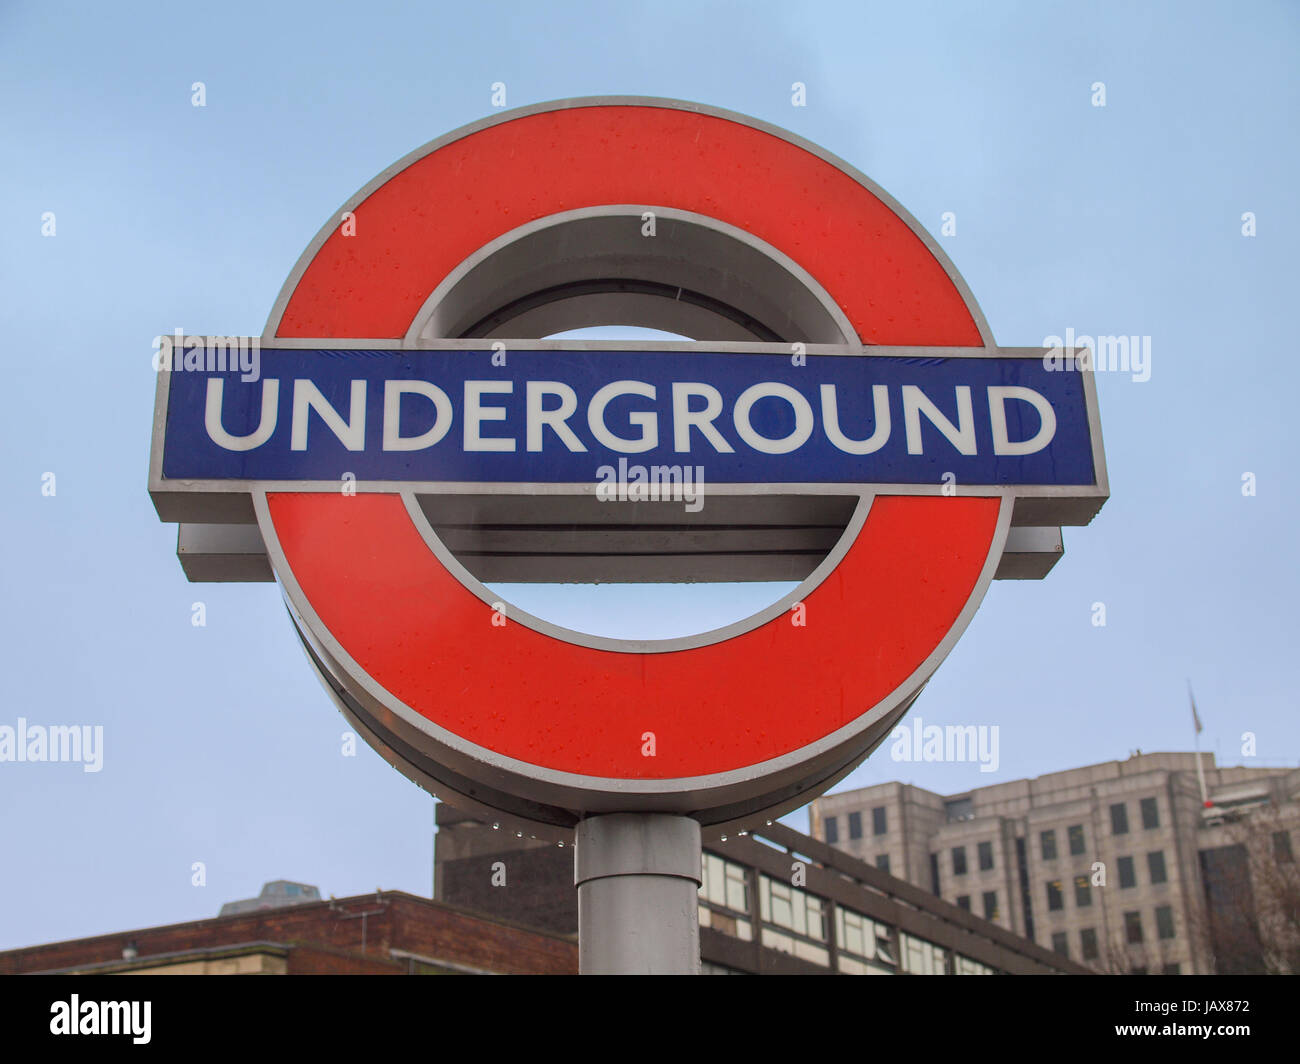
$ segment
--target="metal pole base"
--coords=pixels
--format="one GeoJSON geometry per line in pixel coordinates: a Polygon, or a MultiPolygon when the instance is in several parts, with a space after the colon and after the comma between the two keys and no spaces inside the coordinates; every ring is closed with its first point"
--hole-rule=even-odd
{"type": "Polygon", "coordinates": [[[701,835],[699,823],[690,817],[672,814],[619,813],[594,816],[582,820],[576,830],[575,881],[578,892],[580,974],[700,974],[698,892],[701,881],[701,835]]]}

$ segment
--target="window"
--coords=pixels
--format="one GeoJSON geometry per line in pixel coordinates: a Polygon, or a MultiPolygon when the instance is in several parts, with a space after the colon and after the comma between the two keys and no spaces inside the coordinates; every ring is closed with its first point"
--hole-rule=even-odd
{"type": "Polygon", "coordinates": [[[1068,837],[1069,851],[1071,855],[1082,855],[1085,851],[1085,839],[1084,830],[1082,825],[1073,825],[1068,828],[1068,837]]]}
{"type": "Polygon", "coordinates": [[[1283,830],[1272,833],[1274,858],[1279,863],[1293,863],[1294,859],[1289,831],[1283,830]]]}
{"type": "Polygon", "coordinates": [[[1062,885],[1060,880],[1054,880],[1046,883],[1048,906],[1049,910],[1056,911],[1063,909],[1063,900],[1062,885]]]}
{"type": "Polygon", "coordinates": [[[1162,975],[1180,975],[1180,964],[1177,962],[1163,964],[1162,975]]]}
{"type": "Polygon", "coordinates": [[[762,918],[767,922],[822,941],[826,940],[826,931],[822,899],[763,875],[761,898],[762,918]]]}
{"type": "Polygon", "coordinates": [[[1081,950],[1082,956],[1086,961],[1098,958],[1098,949],[1097,938],[1095,929],[1087,928],[1080,931],[1081,950]]]}
{"type": "Polygon", "coordinates": [[[1066,932],[1056,932],[1051,935],[1052,951],[1062,956],[1068,957],[1068,940],[1066,932]]]}
{"type": "Polygon", "coordinates": [[[1110,811],[1112,827],[1112,834],[1119,835],[1127,834],[1129,830],[1126,803],[1118,803],[1110,805],[1110,811]]]}
{"type": "Polygon", "coordinates": [[[701,899],[715,905],[748,916],[749,910],[748,885],[745,866],[729,861],[710,853],[705,853],[703,863],[703,873],[700,891],[701,899]]]}
{"type": "Polygon", "coordinates": [[[877,836],[883,835],[887,833],[887,809],[883,806],[873,808],[872,812],[873,834],[877,836]]]}
{"type": "Polygon", "coordinates": [[[944,804],[948,822],[957,822],[974,819],[973,800],[968,797],[947,800],[944,804]]]}
{"type": "Polygon", "coordinates": [[[834,845],[838,843],[838,825],[835,817],[827,817],[824,822],[824,827],[825,841],[829,844],[834,845]]]}
{"type": "Polygon", "coordinates": [[[982,894],[983,910],[983,915],[986,920],[995,921],[999,918],[999,911],[997,901],[997,891],[987,891],[982,894]]]}
{"type": "Polygon", "coordinates": [[[1041,832],[1040,839],[1042,858],[1044,861],[1056,859],[1057,855],[1056,837],[1054,829],[1041,832]]]}
{"type": "Polygon", "coordinates": [[[882,854],[877,856],[875,864],[878,869],[886,873],[890,873],[890,859],[888,854],[882,854]]]}
{"type": "Polygon", "coordinates": [[[1158,939],[1171,939],[1175,937],[1175,928],[1172,907],[1168,906],[1159,906],[1155,911],[1158,939]]]}
{"type": "Polygon", "coordinates": [[[1158,807],[1156,797],[1143,798],[1140,803],[1141,816],[1144,829],[1154,829],[1159,827],[1158,807]]]}
{"type": "Polygon", "coordinates": [[[969,895],[959,895],[956,899],[956,903],[958,907],[968,912],[971,912],[971,899],[969,895]]]}
{"type": "Polygon", "coordinates": [[[1075,887],[1076,907],[1081,908],[1087,907],[1091,905],[1091,899],[1090,882],[1088,876],[1076,876],[1074,882],[1075,887]]]}
{"type": "Polygon", "coordinates": [[[942,975],[947,973],[947,954],[944,948],[905,933],[900,933],[900,950],[903,970],[911,974],[924,975],[942,975]]]}
{"type": "Polygon", "coordinates": [[[1144,976],[1148,974],[1148,969],[1145,965],[1131,967],[1129,975],[1139,975],[1144,976]]]}
{"type": "Polygon", "coordinates": [[[1140,911],[1124,912],[1124,920],[1126,940],[1129,944],[1138,944],[1143,942],[1143,930],[1140,911]]]}
{"type": "Polygon", "coordinates": [[[1167,881],[1167,875],[1163,851],[1155,851],[1147,854],[1148,867],[1151,884],[1163,883],[1167,881]]]}
{"type": "Polygon", "coordinates": [[[1129,856],[1118,857],[1117,866],[1118,864],[1119,886],[1122,888],[1132,888],[1136,886],[1136,882],[1133,858],[1129,856]]]}
{"type": "Polygon", "coordinates": [[[860,839],[862,836],[862,821],[860,812],[853,812],[848,815],[848,835],[850,839],[860,839]]]}
{"type": "Polygon", "coordinates": [[[952,852],[953,875],[965,875],[967,872],[967,860],[965,846],[961,847],[953,847],[952,852]]]}
{"type": "Polygon", "coordinates": [[[890,932],[884,925],[878,924],[866,916],[836,905],[837,935],[837,946],[840,957],[839,969],[857,974],[876,974],[892,971],[893,961],[886,949],[890,932]]]}
{"type": "Polygon", "coordinates": [[[980,870],[991,870],[994,866],[992,843],[987,841],[978,843],[978,862],[980,870]]]}

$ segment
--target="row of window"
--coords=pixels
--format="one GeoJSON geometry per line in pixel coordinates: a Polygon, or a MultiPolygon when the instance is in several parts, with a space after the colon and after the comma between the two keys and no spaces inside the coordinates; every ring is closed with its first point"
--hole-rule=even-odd
{"type": "MultiPolygon", "coordinates": [[[[998,920],[1000,913],[998,905],[998,891],[987,891],[982,894],[983,917],[987,920],[994,921],[998,920]]],[[[970,895],[959,895],[956,899],[956,904],[968,912],[972,909],[970,895]]]]}
{"type": "MultiPolygon", "coordinates": [[[[988,841],[984,841],[977,844],[977,853],[978,867],[982,872],[994,869],[994,859],[992,843],[988,841]]],[[[952,847],[951,854],[953,874],[958,876],[967,874],[968,870],[967,855],[965,846],[952,847]]]]}
{"type": "MultiPolygon", "coordinates": [[[[1140,944],[1146,939],[1141,911],[1128,911],[1123,914],[1125,941],[1129,944],[1140,944]]],[[[1160,906],[1154,910],[1157,938],[1162,941],[1175,938],[1175,922],[1172,906],[1160,906]]],[[[1084,961],[1097,959],[1100,954],[1097,935],[1095,928],[1086,928],[1079,931],[1081,955],[1084,961]]],[[[1051,949],[1062,956],[1069,956],[1068,933],[1063,931],[1051,935],[1051,949]]],[[[1174,971],[1165,974],[1178,974],[1174,971]]]]}
{"type": "MultiPolygon", "coordinates": [[[[1128,806],[1125,801],[1109,805],[1112,835],[1129,834],[1128,806]]],[[[1139,800],[1140,814],[1143,828],[1148,830],[1160,827],[1158,804],[1155,796],[1139,800]]],[[[1070,855],[1080,855],[1085,852],[1086,846],[1083,824],[1068,826],[1067,834],[1070,855]]],[[[1040,832],[1040,842],[1043,860],[1054,860],[1058,855],[1055,829],[1040,832]]],[[[879,805],[871,810],[873,836],[887,835],[888,828],[887,807],[879,805]]],[[[847,833],[850,840],[860,839],[863,835],[862,814],[855,811],[847,814],[847,833]]],[[[828,844],[834,845],[840,842],[838,819],[834,816],[824,818],[824,837],[828,844]]],[[[992,852],[990,843],[981,843],[981,868],[992,868],[992,852]],[[989,847],[986,866],[982,847],[989,847]]],[[[956,867],[958,850],[961,850],[962,871],[954,870],[954,874],[965,874],[965,857],[964,848],[956,848],[952,851],[956,867]]]]}
{"type": "MultiPolygon", "coordinates": [[[[1140,812],[1143,829],[1149,830],[1160,827],[1157,800],[1154,796],[1139,800],[1140,812]]],[[[1129,833],[1128,809],[1127,803],[1121,802],[1110,805],[1110,811],[1112,834],[1121,835],[1129,833]]]]}
{"type": "MultiPolygon", "coordinates": [[[[888,974],[900,969],[911,974],[945,974],[947,953],[944,948],[902,932],[896,948],[890,927],[862,914],[838,905],[834,906],[840,971],[858,974],[888,974]]],[[[762,873],[758,877],[761,943],[823,965],[829,964],[829,901],[762,873]]],[[[701,926],[717,929],[750,942],[754,930],[746,916],[749,911],[748,881],[745,867],[712,854],[704,854],[700,902],[701,926]]],[[[956,974],[991,974],[993,969],[969,958],[953,954],[956,974]]]]}
{"type": "MultiPolygon", "coordinates": [[[[1151,884],[1162,884],[1167,882],[1167,872],[1163,851],[1155,851],[1147,854],[1148,877],[1151,884]]],[[[1133,856],[1122,856],[1117,860],[1118,884],[1121,889],[1134,888],[1137,884],[1134,860],[1133,856]]],[[[1091,905],[1091,880],[1086,874],[1073,877],[1076,908],[1084,908],[1091,905]]],[[[1047,903],[1049,911],[1058,911],[1064,908],[1063,880],[1055,879],[1046,882],[1047,903]]]]}
{"type": "MultiPolygon", "coordinates": [[[[873,836],[881,836],[887,834],[887,807],[880,806],[871,809],[873,836]]],[[[847,815],[847,824],[848,838],[854,840],[862,838],[862,816],[860,812],[852,812],[847,815]]],[[[827,843],[833,845],[839,843],[839,826],[836,816],[831,816],[824,819],[824,836],[827,843]]]]}
{"type": "MultiPolygon", "coordinates": [[[[1069,852],[1072,856],[1083,855],[1086,850],[1086,843],[1083,825],[1079,824],[1067,827],[1067,836],[1069,852]]],[[[1043,861],[1055,860],[1058,856],[1056,829],[1050,829],[1040,832],[1040,848],[1043,861]]]]}

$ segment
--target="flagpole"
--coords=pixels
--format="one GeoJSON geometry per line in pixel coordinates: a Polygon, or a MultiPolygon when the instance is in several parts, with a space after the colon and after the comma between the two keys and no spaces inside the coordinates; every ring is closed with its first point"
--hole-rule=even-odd
{"type": "Polygon", "coordinates": [[[1202,727],[1196,708],[1193,692],[1189,680],[1188,685],[1189,697],[1191,705],[1194,727],[1194,745],[1197,771],[1202,803],[1202,808],[1208,808],[1210,804],[1208,798],[1201,755],[1199,748],[1199,737],[1202,727]]]}

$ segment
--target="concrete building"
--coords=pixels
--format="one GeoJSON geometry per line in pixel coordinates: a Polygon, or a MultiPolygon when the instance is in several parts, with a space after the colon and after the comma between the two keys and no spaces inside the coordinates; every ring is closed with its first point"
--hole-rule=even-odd
{"type": "MultiPolygon", "coordinates": [[[[811,837],[776,823],[721,842],[705,842],[699,906],[702,968],[708,974],[1019,974],[1086,973],[1088,969],[811,837]]],[[[435,897],[456,906],[569,935],[578,930],[572,849],[534,840],[479,822],[441,802],[436,810],[435,897]]]]}
{"type": "Polygon", "coordinates": [[[1171,974],[1284,969],[1288,962],[1267,956],[1279,935],[1288,940],[1298,929],[1287,925],[1286,900],[1295,886],[1290,837],[1300,826],[1300,770],[1215,766],[1212,754],[1201,755],[1211,805],[1203,808],[1194,753],[1137,754],[1127,759],[945,795],[897,782],[821,797],[809,807],[813,836],[1059,954],[1102,971],[1171,974]],[[1270,860],[1283,870],[1275,878],[1266,875],[1270,860]]]}

